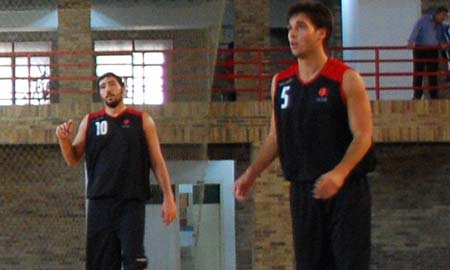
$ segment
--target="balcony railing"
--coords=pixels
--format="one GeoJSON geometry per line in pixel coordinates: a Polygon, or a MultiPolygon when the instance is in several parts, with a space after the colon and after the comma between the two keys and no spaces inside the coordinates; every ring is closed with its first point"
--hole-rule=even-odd
{"type": "MultiPolygon", "coordinates": [[[[164,60],[156,65],[163,71],[158,75],[161,82],[161,89],[165,101],[176,100],[194,100],[198,98],[212,100],[264,100],[270,98],[270,83],[274,74],[295,62],[288,48],[251,49],[247,48],[225,49],[179,49],[150,51],[144,53],[162,53],[164,60]]],[[[41,104],[57,102],[57,98],[52,101],[51,96],[61,96],[65,94],[92,94],[96,92],[95,87],[96,71],[100,69],[95,57],[105,55],[129,56],[133,59],[133,51],[98,52],[88,51],[51,51],[53,52],[5,53],[0,54],[0,97],[1,105],[28,104],[41,104]]],[[[413,65],[412,48],[404,46],[379,46],[377,47],[333,47],[329,52],[331,56],[342,60],[359,71],[365,81],[367,90],[372,100],[381,100],[410,99],[414,90],[412,82],[414,75],[434,75],[438,77],[440,91],[450,90],[447,79],[450,75],[448,68],[448,60],[444,55],[445,48],[439,48],[443,53],[439,59],[422,61],[436,61],[439,65],[438,72],[429,72],[413,73],[413,65]]],[[[152,67],[140,72],[135,72],[147,64],[143,62],[123,62],[119,56],[117,60],[102,64],[102,71],[111,67],[111,71],[118,73],[127,80],[130,96],[140,91],[140,95],[150,95],[155,83],[155,76],[151,75],[152,67]],[[120,66],[127,70],[126,74],[120,74],[120,66]]],[[[430,87],[425,85],[423,89],[428,91],[430,87]]]]}

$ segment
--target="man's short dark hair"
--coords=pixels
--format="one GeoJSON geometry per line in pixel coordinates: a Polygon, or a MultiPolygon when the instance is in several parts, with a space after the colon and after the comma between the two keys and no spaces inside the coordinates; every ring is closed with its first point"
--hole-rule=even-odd
{"type": "Polygon", "coordinates": [[[118,82],[121,87],[125,87],[124,81],[123,81],[122,77],[121,77],[117,75],[112,72],[108,72],[98,77],[98,78],[96,82],[97,89],[100,90],[100,84],[99,86],[100,81],[108,77],[112,77],[118,82]]]}
{"type": "Polygon", "coordinates": [[[333,15],[330,9],[321,3],[315,2],[300,2],[293,4],[290,8],[288,12],[288,21],[294,16],[301,13],[306,15],[311,21],[316,28],[325,28],[327,32],[327,36],[324,40],[324,45],[326,45],[331,35],[333,27],[333,15]]]}
{"type": "Polygon", "coordinates": [[[448,13],[448,8],[444,6],[440,6],[436,9],[435,14],[443,12],[448,13]]]}

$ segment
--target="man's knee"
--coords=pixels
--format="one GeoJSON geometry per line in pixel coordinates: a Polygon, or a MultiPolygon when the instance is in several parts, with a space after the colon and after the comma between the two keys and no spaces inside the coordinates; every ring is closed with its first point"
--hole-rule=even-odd
{"type": "Polygon", "coordinates": [[[150,270],[148,267],[148,262],[147,258],[143,257],[142,258],[138,258],[133,262],[129,264],[125,264],[124,266],[124,270],[150,270]]]}

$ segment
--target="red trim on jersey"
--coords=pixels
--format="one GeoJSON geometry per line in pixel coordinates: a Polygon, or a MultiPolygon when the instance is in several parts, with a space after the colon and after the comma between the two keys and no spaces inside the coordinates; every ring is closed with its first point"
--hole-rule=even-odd
{"type": "MultiPolygon", "coordinates": [[[[279,80],[287,79],[295,75],[302,84],[307,85],[313,83],[318,77],[323,76],[339,82],[341,84],[340,93],[342,101],[345,106],[346,102],[346,98],[344,89],[342,88],[343,76],[348,69],[353,69],[347,65],[343,62],[334,58],[328,57],[327,61],[321,71],[313,78],[307,81],[302,80],[300,77],[299,66],[298,61],[286,69],[278,73],[275,82],[275,86],[278,86],[279,80]]],[[[278,91],[277,87],[275,90],[278,91]]]]}
{"type": "Polygon", "coordinates": [[[131,114],[138,116],[142,116],[143,112],[133,108],[127,108],[125,111],[131,114]]]}
{"type": "Polygon", "coordinates": [[[115,116],[111,115],[110,116],[107,112],[106,114],[110,117],[114,119],[116,119],[120,117],[129,110],[128,109],[127,106],[125,109],[115,116]]]}
{"type": "Polygon", "coordinates": [[[88,114],[88,117],[86,125],[85,138],[87,138],[88,133],[90,124],[92,120],[93,119],[99,116],[106,115],[106,112],[104,108],[98,111],[94,112],[88,114]]]}
{"type": "Polygon", "coordinates": [[[104,108],[98,111],[90,113],[88,116],[87,127],[88,127],[86,130],[86,137],[91,121],[95,118],[104,115],[106,115],[112,118],[118,118],[124,114],[127,113],[137,116],[142,117],[143,112],[132,108],[128,108],[128,107],[116,116],[112,116],[106,113],[106,111],[104,108]]]}
{"type": "Polygon", "coordinates": [[[142,116],[142,112],[138,110],[131,108],[126,107],[122,112],[121,111],[118,115],[114,116],[108,114],[105,109],[102,109],[96,112],[89,114],[89,119],[91,119],[102,115],[106,115],[112,118],[118,118],[122,116],[123,114],[127,113],[132,114],[138,116],[142,116]]]}
{"type": "Polygon", "coordinates": [[[351,68],[343,62],[333,58],[329,58],[327,63],[320,73],[324,76],[340,83],[341,87],[340,86],[340,91],[341,99],[344,105],[346,105],[346,97],[344,89],[342,87],[343,77],[345,72],[351,68]]]}
{"type": "Polygon", "coordinates": [[[343,62],[333,58],[329,58],[326,64],[320,73],[324,76],[329,78],[335,81],[342,82],[343,75],[346,70],[350,68],[349,66],[348,66],[344,63],[343,62]]]}
{"type": "Polygon", "coordinates": [[[299,65],[297,65],[298,73],[297,71],[297,76],[300,82],[305,86],[310,84],[317,80],[322,74],[325,68],[326,68],[330,61],[330,58],[328,58],[327,61],[320,71],[312,78],[307,81],[301,79],[300,74],[300,69],[299,65]]]}
{"type": "Polygon", "coordinates": [[[103,115],[107,114],[106,113],[105,109],[101,109],[101,110],[94,112],[90,113],[88,118],[89,120],[90,123],[90,120],[99,116],[103,115]]]}
{"type": "Polygon", "coordinates": [[[286,69],[283,70],[278,73],[277,74],[275,80],[275,90],[274,95],[275,97],[278,93],[278,87],[279,81],[290,78],[290,77],[295,76],[299,77],[298,74],[298,63],[294,63],[296,64],[293,64],[286,69]]]}
{"type": "Polygon", "coordinates": [[[126,108],[126,109],[116,116],[112,116],[108,114],[107,114],[105,109],[102,109],[100,110],[89,114],[88,119],[88,125],[89,125],[91,120],[99,116],[106,115],[112,118],[118,118],[122,116],[123,114],[127,113],[141,117],[142,116],[142,112],[138,110],[130,108],[126,108]]]}
{"type": "Polygon", "coordinates": [[[276,84],[280,80],[287,79],[293,76],[294,75],[298,76],[298,62],[297,62],[288,67],[288,68],[281,71],[277,74],[276,84]]]}

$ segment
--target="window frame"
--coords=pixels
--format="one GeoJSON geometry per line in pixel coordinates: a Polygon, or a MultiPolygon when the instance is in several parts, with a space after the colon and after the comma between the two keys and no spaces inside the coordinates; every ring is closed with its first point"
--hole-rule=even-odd
{"type": "Polygon", "coordinates": [[[6,49],[0,51],[0,57],[4,59],[9,59],[9,64],[4,64],[0,65],[3,68],[9,68],[9,76],[0,77],[2,83],[10,84],[7,87],[1,86],[2,91],[10,91],[10,96],[6,95],[0,95],[0,105],[5,106],[12,106],[16,105],[20,106],[33,105],[46,105],[51,103],[51,94],[49,90],[51,72],[51,61],[52,41],[45,40],[35,40],[31,41],[4,41],[0,42],[6,49]],[[21,88],[19,85],[22,81],[26,86],[21,88]],[[22,68],[24,75],[18,74],[22,68]],[[38,70],[39,74],[33,74],[38,70]],[[40,61],[44,63],[35,64],[40,61]],[[21,64],[21,60],[26,62],[21,64]],[[44,68],[43,73],[41,68],[44,68]]]}
{"type": "MultiPolygon", "coordinates": [[[[168,81],[167,79],[169,56],[167,51],[173,49],[173,40],[167,39],[162,40],[148,39],[100,39],[94,41],[95,66],[94,75],[99,76],[107,72],[113,72],[124,79],[127,89],[127,93],[124,102],[130,105],[157,105],[164,104],[167,100],[167,92],[166,92],[168,81]],[[116,72],[112,69],[104,69],[98,67],[104,67],[110,65],[114,67],[121,64],[112,62],[108,64],[99,63],[99,57],[104,56],[109,56],[113,57],[115,55],[123,55],[130,56],[130,63],[122,64],[129,67],[128,73],[116,72]],[[160,58],[162,55],[162,60],[153,62],[147,61],[146,56],[156,53],[160,58]],[[152,90],[155,86],[148,82],[152,80],[160,80],[156,90],[152,90]],[[152,68],[155,70],[162,70],[154,77],[152,72],[147,72],[152,68]],[[125,48],[125,50],[117,49],[112,48],[114,43],[121,47],[125,48]],[[159,100],[151,98],[155,93],[159,96],[159,100]],[[135,74],[137,69],[141,69],[140,75],[135,74]],[[141,61],[135,59],[140,55],[141,61]],[[108,41],[112,45],[108,48],[108,41]],[[138,85],[137,81],[142,81],[138,85]],[[138,93],[140,97],[135,97],[138,93]],[[142,92],[138,91],[141,87],[142,92]],[[126,43],[129,43],[127,47],[126,43]]],[[[94,100],[97,101],[101,100],[97,90],[94,95],[94,100]]],[[[94,89],[97,87],[95,82],[94,89]]]]}

